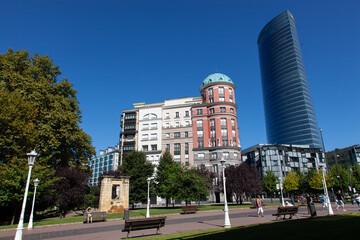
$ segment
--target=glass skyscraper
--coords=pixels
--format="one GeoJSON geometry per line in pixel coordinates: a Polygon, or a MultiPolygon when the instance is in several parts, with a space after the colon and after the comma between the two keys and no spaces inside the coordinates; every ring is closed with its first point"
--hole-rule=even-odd
{"type": "Polygon", "coordinates": [[[287,10],[274,18],[262,29],[257,40],[259,52],[263,97],[268,143],[308,145],[316,147],[322,148],[320,134],[315,114],[300,47],[295,21],[291,13],[287,10]]]}

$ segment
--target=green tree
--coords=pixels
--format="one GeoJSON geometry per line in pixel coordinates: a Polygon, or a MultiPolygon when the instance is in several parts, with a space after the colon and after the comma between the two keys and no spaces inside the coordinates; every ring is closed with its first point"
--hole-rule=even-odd
{"type": "Polygon", "coordinates": [[[300,188],[300,176],[295,172],[291,172],[287,174],[287,175],[284,179],[283,184],[283,188],[288,192],[294,196],[296,192],[298,192],[300,188]]]}
{"type": "MultiPolygon", "coordinates": [[[[317,193],[320,193],[324,191],[323,182],[323,176],[322,171],[314,171],[312,174],[311,180],[309,181],[309,185],[312,190],[317,193]]],[[[330,184],[329,179],[327,175],[325,175],[325,179],[327,187],[328,186],[330,186],[330,184]]]]}
{"type": "Polygon", "coordinates": [[[344,190],[343,194],[348,191],[348,187],[350,184],[349,179],[350,181],[350,170],[343,167],[344,166],[338,165],[334,165],[330,167],[330,172],[333,184],[335,189],[340,190],[344,190]]]}
{"type": "Polygon", "coordinates": [[[173,186],[169,182],[170,177],[178,172],[180,166],[173,160],[172,156],[167,149],[161,156],[159,161],[159,165],[157,166],[157,170],[155,179],[157,182],[156,189],[156,193],[161,197],[166,199],[166,207],[168,207],[169,199],[174,196],[174,191],[173,186]]]}
{"type": "Polygon", "coordinates": [[[152,176],[154,171],[154,165],[146,160],[146,156],[144,152],[133,150],[132,152],[127,154],[122,164],[119,169],[126,176],[130,177],[129,191],[130,195],[129,197],[129,201],[132,205],[133,210],[134,208],[134,204],[138,202],[145,202],[147,199],[147,178],[152,176]]]}
{"type": "Polygon", "coordinates": [[[27,175],[27,160],[26,153],[35,148],[40,154],[34,167],[32,178],[38,177],[41,182],[38,189],[37,207],[44,208],[54,203],[44,201],[41,196],[53,194],[54,175],[56,168],[68,166],[84,168],[88,160],[95,152],[91,144],[91,139],[79,126],[81,119],[81,113],[76,96],[76,90],[72,89],[72,85],[65,79],[59,80],[61,72],[49,57],[36,54],[32,56],[26,51],[14,51],[9,49],[7,53],[0,55],[0,103],[3,110],[0,116],[0,168],[2,173],[0,177],[1,186],[0,209],[2,213],[4,209],[14,212],[21,206],[27,175]]]}
{"type": "Polygon", "coordinates": [[[277,191],[276,185],[278,181],[278,179],[275,174],[271,170],[267,170],[266,172],[267,173],[263,175],[262,184],[263,182],[263,188],[268,195],[270,195],[271,201],[272,203],[273,201],[273,194],[276,190],[277,191]]]}
{"type": "Polygon", "coordinates": [[[357,164],[353,165],[352,167],[351,184],[353,188],[355,188],[358,192],[360,189],[360,166],[357,164]]]}
{"type": "Polygon", "coordinates": [[[204,201],[208,199],[209,193],[209,184],[207,180],[204,176],[198,174],[195,168],[189,168],[185,166],[181,166],[180,171],[177,171],[177,174],[173,174],[168,180],[168,183],[172,185],[175,191],[174,198],[181,201],[185,201],[186,205],[192,201],[204,201]]]}

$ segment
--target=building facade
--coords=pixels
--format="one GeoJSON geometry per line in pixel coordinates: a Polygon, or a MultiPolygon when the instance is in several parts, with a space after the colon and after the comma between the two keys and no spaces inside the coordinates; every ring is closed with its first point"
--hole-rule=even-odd
{"type": "Polygon", "coordinates": [[[224,74],[216,73],[208,76],[203,82],[200,90],[202,102],[192,107],[192,117],[194,150],[194,166],[203,166],[207,168],[215,174],[215,190],[211,200],[218,202],[220,201],[220,191],[216,187],[219,183],[218,179],[220,178],[221,165],[220,161],[222,158],[226,160],[226,164],[237,165],[241,163],[241,149],[237,121],[237,106],[235,102],[235,86],[232,80],[224,74]]]}
{"type": "Polygon", "coordinates": [[[256,167],[262,177],[269,170],[275,173],[276,177],[285,177],[289,172],[294,171],[306,172],[310,169],[314,168],[320,171],[324,166],[326,170],[326,165],[322,150],[321,148],[314,148],[307,145],[299,145],[277,144],[258,144],[242,151],[242,158],[243,162],[251,165],[256,167]]]}
{"type": "Polygon", "coordinates": [[[165,100],[163,107],[163,119],[162,150],[163,152],[167,150],[171,153],[175,161],[182,164],[189,165],[194,165],[193,156],[193,132],[191,116],[191,107],[195,104],[201,103],[201,97],[188,97],[186,98],[182,98],[169,100],[165,100]]]}
{"type": "Polygon", "coordinates": [[[257,39],[259,53],[264,107],[268,143],[307,145],[314,147],[322,148],[320,134],[314,109],[304,65],[294,18],[289,11],[285,11],[270,21],[261,31],[257,39]]]}
{"type": "Polygon", "coordinates": [[[98,185],[99,181],[99,177],[100,177],[102,173],[113,170],[117,170],[119,166],[120,153],[119,152],[119,145],[118,145],[114,147],[110,147],[105,150],[101,150],[100,149],[99,154],[100,155],[92,157],[90,161],[89,159],[88,165],[90,168],[92,173],[89,180],[89,184],[90,186],[94,186],[98,185]]]}
{"type": "Polygon", "coordinates": [[[354,146],[353,146],[349,152],[349,156],[352,163],[353,164],[359,164],[360,166],[360,145],[356,145],[354,146]]]}
{"type": "Polygon", "coordinates": [[[122,131],[121,130],[120,137],[120,165],[121,165],[124,159],[125,155],[133,150],[137,148],[138,134],[138,111],[134,109],[130,109],[132,110],[124,110],[122,116],[121,114],[121,119],[120,123],[122,131]]]}

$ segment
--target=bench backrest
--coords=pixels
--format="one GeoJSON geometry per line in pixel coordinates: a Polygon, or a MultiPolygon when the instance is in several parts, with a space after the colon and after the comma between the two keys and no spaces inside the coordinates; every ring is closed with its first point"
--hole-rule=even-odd
{"type": "MultiPolygon", "coordinates": [[[[100,218],[105,218],[107,217],[107,213],[104,211],[102,212],[92,212],[91,214],[93,219],[100,218]]],[[[84,214],[84,219],[87,219],[88,215],[88,214],[86,211],[84,214]]]]}
{"type": "Polygon", "coordinates": [[[185,209],[185,211],[192,210],[198,210],[198,207],[195,205],[191,205],[187,206],[182,206],[182,210],[184,211],[185,209]]]}
{"type": "Polygon", "coordinates": [[[297,213],[298,211],[298,206],[289,206],[285,207],[278,207],[278,213],[287,213],[289,212],[294,213],[292,212],[297,213]]]}
{"type": "Polygon", "coordinates": [[[155,228],[162,227],[165,225],[165,221],[166,217],[157,217],[153,218],[148,218],[138,219],[126,220],[125,222],[125,226],[124,231],[125,231],[131,228],[132,230],[140,229],[155,228]]]}

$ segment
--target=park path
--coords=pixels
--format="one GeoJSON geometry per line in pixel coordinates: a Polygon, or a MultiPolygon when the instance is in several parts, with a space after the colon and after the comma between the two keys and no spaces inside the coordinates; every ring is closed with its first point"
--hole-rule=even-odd
{"type": "MultiPolygon", "coordinates": [[[[75,223],[71,224],[55,225],[36,227],[32,230],[23,229],[23,240],[51,239],[64,240],[90,240],[94,239],[109,240],[118,240],[122,238],[126,238],[127,233],[120,230],[124,227],[124,220],[117,219],[104,222],[98,222],[91,224],[75,223]]],[[[195,214],[172,214],[167,216],[165,227],[161,228],[161,234],[163,235],[213,229],[222,229],[224,222],[224,211],[208,211],[206,212],[198,212],[195,214]]],[[[276,207],[264,207],[264,217],[256,217],[256,209],[235,209],[229,210],[230,219],[232,227],[269,222],[275,222],[275,217],[271,215],[276,212],[276,207]]],[[[134,231],[129,234],[133,238],[147,236],[155,236],[156,229],[134,231]]],[[[0,240],[13,240],[17,229],[0,231],[0,240]]],[[[308,218],[307,207],[300,207],[297,215],[299,219],[308,218]]],[[[346,204],[347,212],[358,212],[359,208],[355,205],[346,204]]],[[[322,211],[321,206],[317,206],[317,216],[327,216],[327,211],[322,211]]],[[[344,211],[336,211],[334,208],[334,214],[340,214],[344,211]]]]}

